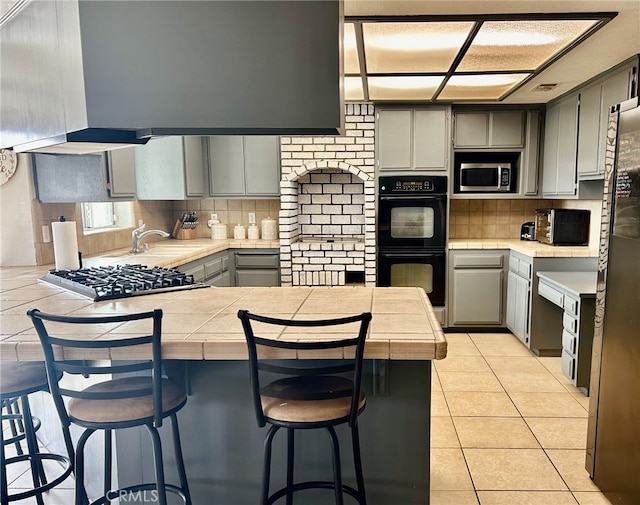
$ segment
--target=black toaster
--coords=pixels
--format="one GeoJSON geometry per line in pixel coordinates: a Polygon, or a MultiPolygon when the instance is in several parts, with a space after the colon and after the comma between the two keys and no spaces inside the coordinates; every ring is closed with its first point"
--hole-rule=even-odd
{"type": "Polygon", "coordinates": [[[535,222],[527,222],[523,223],[521,227],[520,238],[521,240],[536,241],[535,232],[535,222]]]}

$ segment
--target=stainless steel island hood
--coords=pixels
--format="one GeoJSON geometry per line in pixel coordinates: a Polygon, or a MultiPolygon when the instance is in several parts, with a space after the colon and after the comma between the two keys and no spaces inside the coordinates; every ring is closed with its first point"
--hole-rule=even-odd
{"type": "Polygon", "coordinates": [[[18,151],[83,153],[145,142],[154,135],[270,134],[340,135],[343,127],[342,56],[342,0],[278,1],[192,0],[30,0],[0,22],[0,60],[2,64],[0,92],[0,147],[11,147],[18,151]]]}

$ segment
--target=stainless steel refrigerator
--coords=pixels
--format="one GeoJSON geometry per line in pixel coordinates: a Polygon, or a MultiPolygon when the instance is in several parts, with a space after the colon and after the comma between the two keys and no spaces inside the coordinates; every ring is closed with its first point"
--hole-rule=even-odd
{"type": "Polygon", "coordinates": [[[586,467],[596,484],[614,505],[640,505],[640,108],[637,98],[621,103],[612,113],[609,122],[601,236],[591,381],[591,390],[586,467]]]}

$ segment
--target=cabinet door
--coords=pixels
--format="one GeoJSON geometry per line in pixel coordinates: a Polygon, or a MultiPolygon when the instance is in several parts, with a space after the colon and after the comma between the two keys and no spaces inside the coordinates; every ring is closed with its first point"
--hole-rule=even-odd
{"type": "Polygon", "coordinates": [[[577,116],[578,110],[576,97],[561,103],[559,112],[558,131],[558,166],[556,194],[561,195],[575,195],[576,191],[576,168],[577,146],[577,116]]]}
{"type": "Polygon", "coordinates": [[[502,270],[488,269],[459,269],[453,271],[452,324],[493,324],[500,325],[502,321],[502,270]]]}
{"type": "Polygon", "coordinates": [[[449,150],[448,131],[447,110],[443,109],[436,109],[432,110],[414,110],[413,153],[413,167],[417,170],[446,170],[448,165],[448,154],[449,150]]]}
{"type": "Polygon", "coordinates": [[[522,190],[525,195],[538,195],[539,157],[540,143],[541,113],[538,111],[527,111],[525,148],[523,153],[522,172],[522,190]]]}
{"type": "Polygon", "coordinates": [[[185,199],[185,187],[183,137],[177,136],[170,136],[150,140],[146,145],[134,147],[136,186],[136,191],[138,199],[162,200],[185,199]]]}
{"type": "Polygon", "coordinates": [[[528,328],[529,306],[529,284],[528,280],[521,277],[513,272],[509,272],[508,276],[507,297],[507,327],[521,340],[528,345],[528,328]]]}
{"type": "Polygon", "coordinates": [[[544,150],[543,161],[543,194],[555,194],[557,186],[557,182],[558,162],[557,158],[558,146],[558,136],[560,108],[557,103],[547,108],[545,120],[544,150]]]}
{"type": "Polygon", "coordinates": [[[489,114],[485,112],[472,113],[462,112],[455,113],[455,133],[454,137],[455,147],[463,148],[480,147],[486,147],[489,142],[489,114]]]}
{"type": "Polygon", "coordinates": [[[274,287],[279,286],[279,273],[277,270],[267,269],[263,270],[257,269],[251,270],[236,270],[236,287],[274,287]]]}
{"type": "Polygon", "coordinates": [[[279,196],[280,171],[279,154],[279,137],[269,136],[246,136],[244,139],[244,150],[245,190],[247,196],[279,196]]]}
{"type": "Polygon", "coordinates": [[[379,165],[379,170],[408,170],[412,168],[412,110],[383,110],[379,111],[377,128],[378,132],[377,144],[379,165]]]}
{"type": "Polygon", "coordinates": [[[209,136],[209,166],[210,192],[212,196],[240,196],[244,195],[244,169],[243,136],[209,136]]]}
{"type": "Polygon", "coordinates": [[[600,133],[601,111],[602,107],[601,100],[602,85],[597,85],[587,89],[580,93],[580,100],[577,157],[577,172],[579,178],[588,175],[598,174],[599,168],[600,133]]]}
{"type": "Polygon", "coordinates": [[[524,129],[523,112],[519,111],[505,111],[503,112],[491,112],[490,119],[491,117],[489,132],[489,147],[501,148],[502,147],[512,147],[519,148],[523,146],[523,133],[524,129]]]}
{"type": "Polygon", "coordinates": [[[114,199],[118,198],[129,199],[135,198],[136,194],[135,161],[134,148],[125,148],[117,149],[107,152],[107,167],[108,187],[109,197],[114,199]]]}
{"type": "Polygon", "coordinates": [[[198,136],[183,136],[184,162],[185,196],[190,197],[204,197],[206,192],[205,175],[205,163],[203,149],[203,138],[198,136]]]}

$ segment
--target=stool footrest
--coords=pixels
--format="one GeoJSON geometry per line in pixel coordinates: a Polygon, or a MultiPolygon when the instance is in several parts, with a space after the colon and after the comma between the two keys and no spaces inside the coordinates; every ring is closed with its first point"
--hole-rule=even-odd
{"type": "Polygon", "coordinates": [[[25,461],[40,461],[49,460],[56,461],[64,465],[64,469],[62,473],[53,480],[32,489],[20,493],[12,494],[8,496],[10,502],[21,500],[46,492],[63,482],[72,472],[72,466],[69,458],[58,454],[45,453],[25,454],[5,459],[5,465],[25,461]]]}
{"type": "MultiPolygon", "coordinates": [[[[136,495],[131,497],[131,500],[140,503],[146,503],[147,500],[138,498],[138,493],[143,493],[147,491],[157,492],[157,487],[155,483],[144,483],[146,484],[141,484],[129,486],[111,491],[106,495],[90,503],[90,505],[107,505],[119,497],[123,498],[129,495],[136,495]]],[[[178,495],[186,505],[187,500],[183,490],[178,486],[170,484],[165,484],[165,491],[171,493],[178,495]]],[[[150,501],[156,502],[158,498],[150,497],[150,501]]]]}
{"type": "MultiPolygon", "coordinates": [[[[335,483],[332,481],[306,481],[293,484],[292,486],[283,488],[270,495],[266,503],[270,505],[288,494],[288,493],[311,489],[324,489],[335,490],[335,483]]],[[[343,492],[353,497],[360,504],[364,503],[361,495],[357,490],[350,486],[343,484],[342,487],[343,492]]]]}

